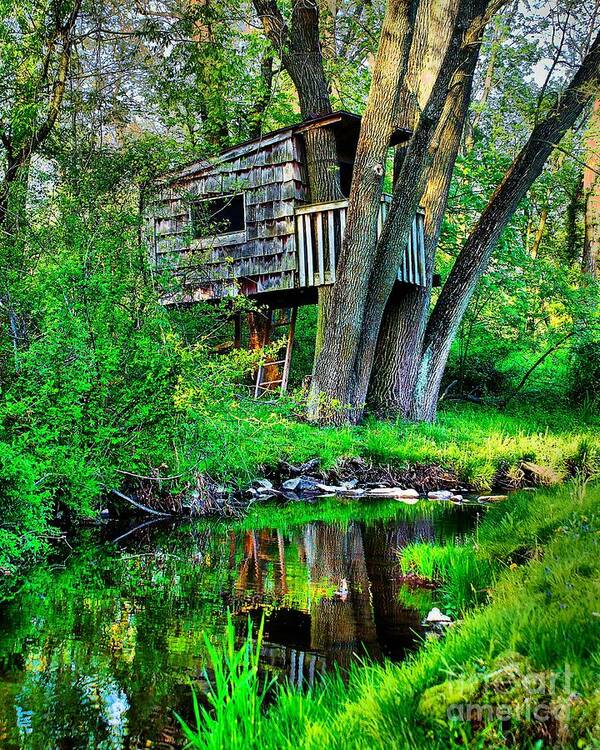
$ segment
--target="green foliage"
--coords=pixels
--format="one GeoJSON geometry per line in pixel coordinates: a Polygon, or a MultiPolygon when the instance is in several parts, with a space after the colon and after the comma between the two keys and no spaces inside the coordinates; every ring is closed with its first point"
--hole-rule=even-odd
{"type": "Polygon", "coordinates": [[[207,750],[227,747],[240,749],[264,747],[264,738],[261,732],[260,714],[266,699],[271,682],[259,673],[259,659],[262,646],[264,622],[262,620],[254,639],[252,621],[248,620],[248,632],[240,647],[236,647],[236,634],[229,612],[226,627],[221,644],[216,647],[204,636],[210,666],[206,676],[210,686],[207,696],[209,708],[200,705],[197,694],[193,690],[193,703],[196,726],[192,729],[182,718],[178,717],[185,736],[191,747],[207,750]]]}
{"type": "Polygon", "coordinates": [[[459,616],[475,604],[485,600],[485,592],[492,579],[492,570],[487,560],[481,558],[470,543],[458,545],[448,544],[442,546],[423,543],[415,543],[402,548],[399,553],[401,567],[404,573],[415,573],[440,583],[440,593],[445,612],[454,616],[459,616]]]}
{"type": "Polygon", "coordinates": [[[36,487],[36,473],[30,459],[17,453],[11,446],[0,440],[0,576],[10,573],[16,561],[31,561],[32,557],[47,549],[43,537],[48,531],[47,519],[49,514],[48,495],[36,487]]]}

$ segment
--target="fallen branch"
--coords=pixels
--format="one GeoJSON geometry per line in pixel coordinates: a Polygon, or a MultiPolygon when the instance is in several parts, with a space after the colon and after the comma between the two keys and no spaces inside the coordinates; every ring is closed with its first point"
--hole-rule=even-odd
{"type": "Polygon", "coordinates": [[[119,498],[124,500],[133,506],[146,512],[157,516],[166,517],[171,517],[173,514],[157,511],[133,500],[133,499],[113,488],[112,487],[110,491],[119,498]]]}
{"type": "Polygon", "coordinates": [[[178,475],[170,476],[166,477],[154,476],[149,476],[141,475],[131,472],[124,470],[120,470],[116,469],[117,473],[127,476],[142,480],[156,481],[158,482],[169,481],[173,481],[182,477],[182,474],[178,475]]]}

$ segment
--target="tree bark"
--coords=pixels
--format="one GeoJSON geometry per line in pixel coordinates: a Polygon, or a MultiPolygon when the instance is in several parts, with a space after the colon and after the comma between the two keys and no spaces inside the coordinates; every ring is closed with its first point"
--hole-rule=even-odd
{"type": "Polygon", "coordinates": [[[367,394],[383,313],[395,281],[403,250],[408,240],[411,225],[417,208],[426,188],[430,167],[439,145],[434,137],[442,116],[449,92],[460,85],[460,81],[469,69],[473,47],[479,45],[483,31],[492,14],[498,9],[499,3],[490,4],[484,0],[461,0],[449,45],[426,107],[411,141],[395,187],[388,218],[378,243],[377,256],[369,282],[369,291],[355,364],[355,387],[351,395],[355,410],[355,417],[361,418],[367,394]]]}
{"type": "Polygon", "coordinates": [[[598,272],[598,260],[600,253],[600,173],[600,112],[600,98],[595,98],[586,139],[586,151],[583,183],[584,199],[584,223],[585,231],[582,258],[582,272],[595,276],[598,272]]]}
{"type": "Polygon", "coordinates": [[[410,407],[427,320],[430,303],[435,253],[439,239],[453,172],[471,96],[473,76],[480,50],[480,43],[472,45],[470,55],[453,88],[449,91],[435,138],[438,144],[430,170],[428,182],[421,204],[425,212],[425,245],[426,283],[424,287],[406,286],[401,295],[392,295],[388,300],[381,325],[369,391],[368,400],[373,409],[381,413],[407,415],[410,407]]]}
{"type": "Polygon", "coordinates": [[[349,403],[352,371],[361,330],[364,305],[368,291],[368,278],[375,258],[377,226],[377,217],[381,200],[386,152],[394,130],[400,89],[405,71],[412,35],[416,5],[412,0],[390,0],[383,23],[370,91],[362,121],[353,174],[345,236],[338,263],[323,347],[316,360],[308,408],[309,417],[318,420],[345,421],[346,417],[337,406],[349,403]]]}
{"type": "Polygon", "coordinates": [[[440,386],[450,348],[470,299],[479,280],[487,268],[494,248],[500,235],[518,205],[542,170],[554,147],[574,124],[600,83],[600,34],[596,39],[571,82],[545,118],[536,125],[529,139],[516,158],[469,236],[458,257],[436,304],[427,327],[411,413],[412,419],[432,421],[435,417],[440,386]]]}
{"type": "MultiPolygon", "coordinates": [[[[40,91],[47,89],[51,91],[44,119],[21,142],[17,142],[10,132],[0,127],[0,141],[6,153],[7,168],[0,184],[0,229],[5,229],[10,218],[10,204],[11,194],[15,187],[22,183],[23,173],[28,173],[31,158],[41,147],[52,131],[59,116],[65,92],[75,38],[73,32],[81,7],[82,0],[75,0],[73,7],[64,22],[57,9],[53,15],[54,27],[50,33],[45,56],[41,63],[41,79],[38,85],[40,91]],[[60,43],[61,49],[58,57],[54,79],[49,78],[50,65],[53,53],[60,43]]],[[[17,195],[17,204],[22,200],[17,195]]]]}

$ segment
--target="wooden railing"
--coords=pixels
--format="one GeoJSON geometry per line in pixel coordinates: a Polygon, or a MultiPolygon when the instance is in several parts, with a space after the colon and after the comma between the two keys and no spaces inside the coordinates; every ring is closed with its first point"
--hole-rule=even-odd
{"type": "MultiPolygon", "coordinates": [[[[345,232],[348,200],[327,203],[312,204],[296,208],[296,233],[298,257],[298,279],[300,287],[309,287],[335,283],[336,266],[345,232]]],[[[398,270],[398,280],[419,286],[425,286],[424,217],[420,210],[416,215],[412,225],[409,240],[403,254],[402,261],[398,270]]],[[[387,218],[391,196],[383,194],[377,224],[377,235],[379,236],[387,218]]]]}

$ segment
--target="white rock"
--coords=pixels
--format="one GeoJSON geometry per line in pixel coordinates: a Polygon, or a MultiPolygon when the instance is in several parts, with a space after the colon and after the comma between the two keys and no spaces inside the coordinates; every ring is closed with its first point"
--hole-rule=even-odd
{"type": "Polygon", "coordinates": [[[370,496],[371,495],[383,497],[404,498],[419,498],[419,493],[413,489],[404,489],[397,487],[394,488],[375,488],[369,491],[370,496]]]}
{"type": "Polygon", "coordinates": [[[428,499],[447,500],[451,500],[453,493],[449,491],[445,490],[441,490],[439,491],[433,491],[428,493],[428,499]]]}
{"type": "Polygon", "coordinates": [[[316,486],[318,489],[326,493],[333,494],[344,492],[349,488],[342,486],[334,486],[317,483],[316,486]]]}
{"type": "Polygon", "coordinates": [[[440,609],[435,607],[430,610],[424,622],[431,624],[448,624],[452,622],[450,617],[442,613],[440,609]]]}
{"type": "Polygon", "coordinates": [[[267,479],[260,479],[255,481],[259,491],[263,490],[269,490],[273,489],[273,485],[272,482],[267,479]]]}

